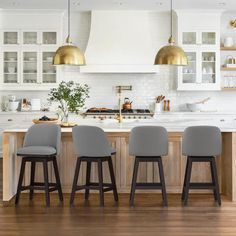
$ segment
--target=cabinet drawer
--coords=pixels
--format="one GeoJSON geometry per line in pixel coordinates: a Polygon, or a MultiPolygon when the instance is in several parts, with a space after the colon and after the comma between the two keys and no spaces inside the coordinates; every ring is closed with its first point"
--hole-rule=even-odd
{"type": "Polygon", "coordinates": [[[15,124],[19,123],[19,124],[25,120],[25,117],[22,115],[0,115],[0,124],[15,124]]]}

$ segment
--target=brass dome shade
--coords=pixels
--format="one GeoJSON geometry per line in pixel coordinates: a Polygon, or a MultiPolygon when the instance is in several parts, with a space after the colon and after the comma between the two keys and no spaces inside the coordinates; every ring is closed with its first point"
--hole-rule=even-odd
{"type": "Polygon", "coordinates": [[[186,55],[182,48],[179,47],[174,45],[174,41],[172,37],[169,40],[169,45],[162,47],[158,52],[155,59],[155,65],[172,65],[183,66],[188,64],[188,60],[186,55]]]}
{"type": "Polygon", "coordinates": [[[53,64],[56,65],[74,65],[79,66],[84,65],[86,64],[84,55],[83,54],[78,47],[77,47],[70,43],[69,42],[68,44],[69,40],[67,40],[67,44],[62,46],[58,48],[54,56],[53,60],[53,64]]]}
{"type": "Polygon", "coordinates": [[[86,64],[84,55],[77,46],[73,45],[70,36],[70,0],[68,0],[68,35],[66,40],[66,44],[58,48],[54,56],[53,61],[53,65],[68,65],[81,66],[86,64]]]}

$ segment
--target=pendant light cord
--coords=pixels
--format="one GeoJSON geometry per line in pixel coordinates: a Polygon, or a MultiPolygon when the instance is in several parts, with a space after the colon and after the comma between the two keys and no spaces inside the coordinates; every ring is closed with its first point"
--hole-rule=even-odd
{"type": "Polygon", "coordinates": [[[173,36],[173,13],[172,15],[173,9],[173,0],[171,0],[170,5],[170,9],[171,9],[170,11],[171,15],[170,29],[171,27],[170,31],[171,30],[170,34],[171,32],[171,39],[173,36]]]}
{"type": "Polygon", "coordinates": [[[68,0],[68,37],[70,37],[70,0],[68,0]]]}

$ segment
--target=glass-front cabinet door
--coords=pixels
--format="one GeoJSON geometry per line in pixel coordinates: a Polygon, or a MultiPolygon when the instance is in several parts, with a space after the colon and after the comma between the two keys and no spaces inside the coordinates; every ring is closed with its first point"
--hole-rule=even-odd
{"type": "Polygon", "coordinates": [[[201,44],[204,45],[216,45],[217,41],[216,43],[216,32],[201,32],[201,44]]]}
{"type": "Polygon", "coordinates": [[[24,34],[22,35],[23,39],[23,45],[37,45],[38,43],[38,33],[36,32],[30,31],[26,32],[28,31],[22,33],[24,34]]]}
{"type": "Polygon", "coordinates": [[[185,45],[196,45],[197,43],[197,33],[195,32],[183,32],[182,35],[182,44],[185,45]]]}
{"type": "Polygon", "coordinates": [[[15,45],[19,44],[19,32],[17,31],[5,31],[7,32],[3,32],[3,45],[15,45]]]}
{"type": "Polygon", "coordinates": [[[57,39],[58,35],[57,37],[57,32],[53,32],[53,31],[51,32],[42,32],[42,44],[45,45],[55,45],[59,42],[56,41],[58,41],[57,39]]]}
{"type": "Polygon", "coordinates": [[[52,65],[53,61],[53,57],[55,53],[56,52],[42,52],[42,82],[43,84],[52,83],[57,83],[57,74],[56,67],[52,65]]]}
{"type": "Polygon", "coordinates": [[[3,83],[6,84],[15,84],[19,83],[19,52],[17,51],[4,51],[3,54],[3,83]]]}
{"type": "Polygon", "coordinates": [[[199,45],[216,45],[217,43],[217,41],[216,32],[207,31],[203,31],[199,30],[200,31],[190,32],[182,32],[182,45],[196,46],[199,45]]]}
{"type": "Polygon", "coordinates": [[[24,84],[28,84],[37,83],[38,81],[38,52],[36,51],[25,51],[23,52],[22,53],[23,62],[22,75],[22,81],[24,84]]]}
{"type": "Polygon", "coordinates": [[[203,83],[207,83],[212,84],[216,83],[216,52],[201,52],[202,65],[201,66],[202,75],[201,78],[202,78],[201,82],[203,83]]]}
{"type": "Polygon", "coordinates": [[[186,52],[186,53],[188,60],[188,65],[182,67],[182,81],[184,84],[195,83],[197,82],[197,76],[196,72],[197,66],[197,56],[196,52],[186,52]]]}

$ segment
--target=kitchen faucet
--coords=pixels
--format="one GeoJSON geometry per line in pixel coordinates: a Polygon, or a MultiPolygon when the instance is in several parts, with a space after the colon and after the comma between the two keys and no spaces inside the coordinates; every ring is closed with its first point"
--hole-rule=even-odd
{"type": "Polygon", "coordinates": [[[116,116],[115,119],[118,120],[119,123],[122,123],[123,120],[122,111],[121,97],[122,91],[132,91],[132,86],[116,86],[116,89],[119,96],[118,103],[119,108],[119,112],[116,116]]]}

